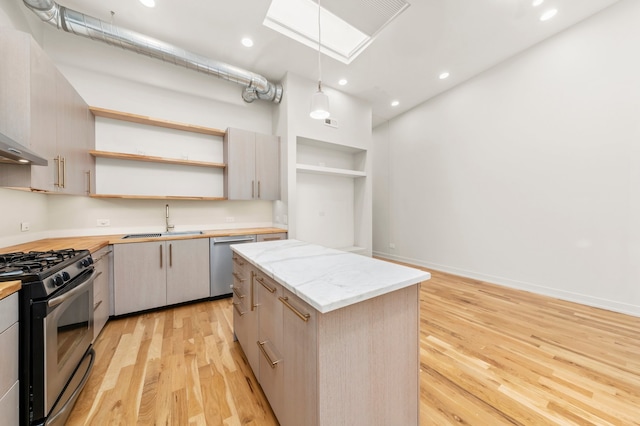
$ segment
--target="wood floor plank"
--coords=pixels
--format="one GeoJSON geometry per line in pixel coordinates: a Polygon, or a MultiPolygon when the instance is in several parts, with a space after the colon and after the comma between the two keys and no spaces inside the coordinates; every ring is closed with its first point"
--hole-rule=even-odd
{"type": "MultiPolygon", "coordinates": [[[[432,279],[422,284],[420,294],[420,422],[422,426],[443,425],[519,425],[591,425],[640,426],[640,318],[607,311],[430,270],[432,279]]],[[[230,299],[197,303],[109,321],[95,345],[97,356],[94,370],[71,415],[68,425],[138,424],[151,425],[239,425],[270,426],[278,424],[237,342],[233,340],[233,312],[230,299]]]]}

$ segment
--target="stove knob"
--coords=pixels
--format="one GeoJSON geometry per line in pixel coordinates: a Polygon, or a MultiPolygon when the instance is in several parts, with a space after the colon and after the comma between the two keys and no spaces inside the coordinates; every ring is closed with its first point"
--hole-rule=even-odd
{"type": "Polygon", "coordinates": [[[80,261],[80,265],[85,268],[93,264],[93,260],[90,256],[89,258],[86,258],[80,261]]]}
{"type": "Polygon", "coordinates": [[[67,281],[71,278],[69,273],[65,271],[63,272],[62,273],[62,277],[63,281],[67,281]]]}
{"type": "Polygon", "coordinates": [[[53,279],[53,284],[57,287],[63,285],[64,281],[62,276],[60,275],[56,275],[53,279]]]}

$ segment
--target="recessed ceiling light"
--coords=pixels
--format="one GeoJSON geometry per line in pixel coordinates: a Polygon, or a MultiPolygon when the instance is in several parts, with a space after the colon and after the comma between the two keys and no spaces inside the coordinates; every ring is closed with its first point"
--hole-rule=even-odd
{"type": "Polygon", "coordinates": [[[540,16],[540,21],[546,21],[552,18],[557,14],[558,10],[556,9],[549,9],[540,16]]]}
{"type": "Polygon", "coordinates": [[[338,84],[342,86],[346,85],[348,82],[348,80],[343,78],[338,81],[338,84]]]}
{"type": "Polygon", "coordinates": [[[533,0],[532,2],[532,6],[535,7],[537,7],[544,3],[544,0],[533,0]]]}
{"type": "Polygon", "coordinates": [[[399,101],[395,100],[391,102],[391,106],[394,107],[398,106],[399,105],[399,101]]]}
{"type": "Polygon", "coordinates": [[[241,43],[246,47],[252,47],[254,44],[253,40],[247,37],[243,38],[242,37],[241,43]]]}
{"type": "Polygon", "coordinates": [[[155,7],[155,0],[140,0],[141,3],[145,6],[151,8],[155,7]]]}
{"type": "Polygon", "coordinates": [[[450,73],[448,72],[443,72],[439,75],[439,79],[445,79],[449,77],[450,75],[450,73]]]}

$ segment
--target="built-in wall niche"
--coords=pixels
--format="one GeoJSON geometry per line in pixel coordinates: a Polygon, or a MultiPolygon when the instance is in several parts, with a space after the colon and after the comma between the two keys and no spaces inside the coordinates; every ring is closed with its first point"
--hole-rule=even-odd
{"type": "Polygon", "coordinates": [[[156,198],[224,199],[224,180],[223,139],[225,132],[221,130],[174,122],[96,108],[91,108],[95,116],[96,131],[95,150],[90,152],[96,159],[96,193],[93,197],[156,198]]]}
{"type": "Polygon", "coordinates": [[[297,227],[296,238],[330,247],[358,253],[366,251],[360,226],[364,209],[367,150],[302,137],[298,137],[296,147],[296,207],[297,227]]]}

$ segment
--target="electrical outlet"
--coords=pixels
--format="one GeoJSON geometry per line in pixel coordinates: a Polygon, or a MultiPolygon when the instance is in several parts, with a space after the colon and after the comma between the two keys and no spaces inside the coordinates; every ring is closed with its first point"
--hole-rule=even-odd
{"type": "Polygon", "coordinates": [[[30,227],[30,226],[29,222],[21,222],[20,225],[21,232],[24,232],[29,231],[30,227]]]}
{"type": "Polygon", "coordinates": [[[235,217],[226,217],[225,220],[228,224],[229,223],[235,222],[235,217]]]}
{"type": "Polygon", "coordinates": [[[97,226],[100,227],[106,227],[110,226],[110,220],[108,219],[97,219],[97,226]]]}
{"type": "Polygon", "coordinates": [[[338,128],[338,123],[336,119],[328,118],[324,120],[325,125],[335,128],[338,128]]]}

